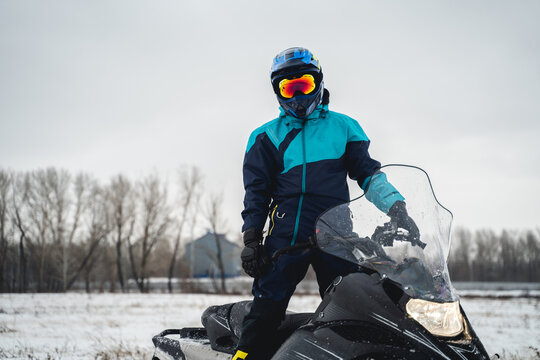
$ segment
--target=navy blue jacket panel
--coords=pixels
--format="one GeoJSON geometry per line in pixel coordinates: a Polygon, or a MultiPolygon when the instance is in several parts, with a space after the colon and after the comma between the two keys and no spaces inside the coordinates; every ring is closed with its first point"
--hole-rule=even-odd
{"type": "Polygon", "coordinates": [[[333,206],[349,201],[349,191],[346,179],[347,175],[361,184],[380,169],[380,163],[369,156],[369,140],[357,121],[345,115],[328,110],[327,105],[320,105],[307,119],[301,120],[288,115],[282,110],[279,117],[255,130],[250,136],[244,160],[243,173],[245,192],[243,217],[244,221],[243,231],[249,228],[263,229],[267,218],[270,217],[268,241],[274,241],[280,248],[296,241],[304,241],[313,233],[316,219],[324,211],[333,206]]]}

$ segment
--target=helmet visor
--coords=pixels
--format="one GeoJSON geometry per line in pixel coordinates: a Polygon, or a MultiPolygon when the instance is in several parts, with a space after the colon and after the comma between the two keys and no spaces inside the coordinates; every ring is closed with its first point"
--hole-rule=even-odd
{"type": "Polygon", "coordinates": [[[279,95],[284,98],[288,99],[294,97],[298,90],[301,94],[306,95],[312,93],[316,87],[315,77],[309,74],[305,74],[301,76],[291,79],[284,79],[279,82],[279,95]]]}

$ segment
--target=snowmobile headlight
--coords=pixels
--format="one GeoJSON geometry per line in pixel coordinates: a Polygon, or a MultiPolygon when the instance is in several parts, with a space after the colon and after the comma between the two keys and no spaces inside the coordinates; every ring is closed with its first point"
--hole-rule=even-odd
{"type": "Polygon", "coordinates": [[[406,305],[406,310],[408,314],[431,333],[436,336],[451,337],[459,335],[463,330],[463,319],[458,302],[440,303],[417,299],[410,299],[406,305]]]}

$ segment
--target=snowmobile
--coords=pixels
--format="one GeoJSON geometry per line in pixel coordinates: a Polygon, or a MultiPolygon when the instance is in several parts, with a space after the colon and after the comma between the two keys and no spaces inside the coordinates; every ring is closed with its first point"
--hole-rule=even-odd
{"type": "MultiPolygon", "coordinates": [[[[490,358],[471,325],[459,302],[459,298],[451,283],[446,262],[449,253],[452,213],[437,201],[427,172],[417,167],[406,165],[387,165],[380,169],[405,199],[409,215],[418,225],[419,236],[411,234],[405,229],[400,228],[370,202],[377,190],[368,186],[363,196],[328,210],[317,219],[314,236],[311,241],[282,249],[273,254],[273,262],[284,254],[296,251],[322,251],[334,256],[337,260],[353,264],[354,271],[344,276],[337,277],[325,292],[320,304],[314,313],[287,313],[274,338],[276,351],[270,359],[310,359],[329,360],[352,359],[497,359],[498,354],[490,358]]],[[[243,318],[249,312],[251,301],[208,307],[201,316],[203,327],[165,330],[153,338],[155,349],[153,360],[184,360],[231,359],[241,332],[243,318]]]]}

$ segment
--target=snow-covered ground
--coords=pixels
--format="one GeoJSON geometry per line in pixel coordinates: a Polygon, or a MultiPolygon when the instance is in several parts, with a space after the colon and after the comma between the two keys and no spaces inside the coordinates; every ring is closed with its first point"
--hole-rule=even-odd
{"type": "MultiPolygon", "coordinates": [[[[0,294],[0,359],[150,359],[153,349],[151,337],[166,328],[176,328],[186,326],[200,326],[200,314],[207,306],[247,299],[247,296],[228,296],[193,294],[89,294],[69,293],[65,294],[0,294]]],[[[511,298],[507,299],[463,298],[462,303],[476,331],[491,354],[497,352],[507,359],[537,359],[540,351],[540,298],[511,298]]],[[[289,310],[302,312],[315,310],[319,300],[316,295],[294,296],[289,310]]]]}

